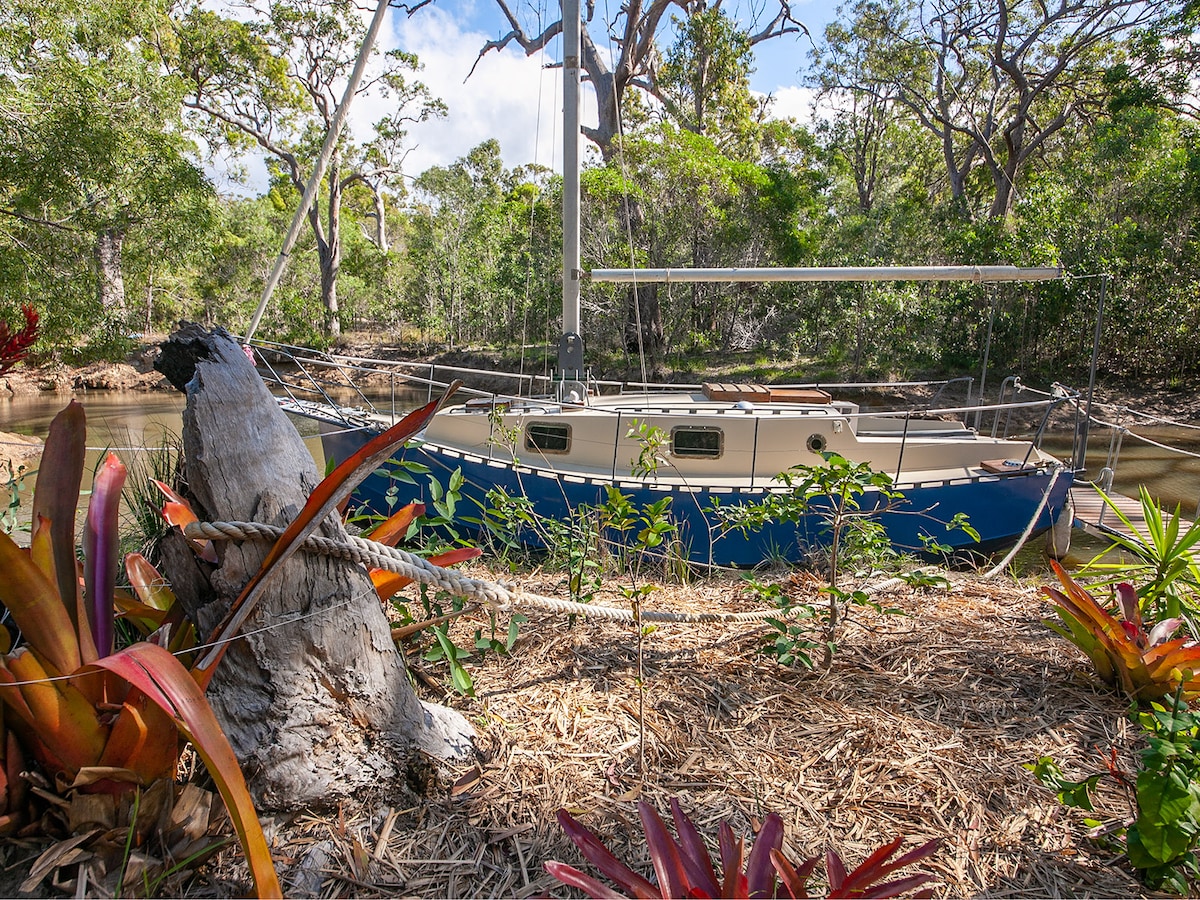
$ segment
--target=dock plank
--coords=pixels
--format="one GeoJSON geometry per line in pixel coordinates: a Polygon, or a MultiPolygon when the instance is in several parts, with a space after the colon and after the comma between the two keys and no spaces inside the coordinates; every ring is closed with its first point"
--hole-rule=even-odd
{"type": "MultiPolygon", "coordinates": [[[[1093,485],[1078,485],[1071,488],[1071,499],[1074,506],[1074,525],[1088,533],[1101,538],[1108,537],[1104,531],[1115,531],[1129,537],[1135,537],[1144,542],[1148,541],[1148,532],[1140,500],[1111,491],[1108,496],[1135,528],[1131,531],[1104,501],[1093,485]]],[[[1185,530],[1192,525],[1191,521],[1181,519],[1181,530],[1185,530]]]]}

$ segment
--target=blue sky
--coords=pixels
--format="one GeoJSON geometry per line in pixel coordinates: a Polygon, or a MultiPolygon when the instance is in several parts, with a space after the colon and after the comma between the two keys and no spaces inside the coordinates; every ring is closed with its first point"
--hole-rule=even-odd
{"type": "MultiPolygon", "coordinates": [[[[508,32],[507,24],[494,0],[438,0],[409,19],[398,15],[387,41],[417,54],[426,65],[421,77],[451,108],[447,120],[421,125],[411,131],[416,146],[407,161],[406,169],[415,175],[431,165],[451,162],[488,137],[498,138],[507,166],[533,162],[559,167],[557,118],[560,110],[557,70],[544,70],[545,63],[558,60],[560,48],[556,41],[543,57],[527,58],[516,46],[486,55],[469,80],[463,83],[483,44],[508,32]]],[[[775,96],[777,115],[807,116],[809,93],[801,88],[798,72],[806,63],[812,43],[802,34],[760,43],[756,48],[756,70],[752,77],[752,89],[775,96]]],[[[793,12],[817,37],[835,12],[834,0],[802,0],[792,6],[793,12]]],[[[528,31],[533,32],[539,8],[527,1],[512,0],[528,31]]],[[[748,19],[759,0],[744,0],[740,9],[726,4],[726,10],[748,19]]],[[[620,4],[615,0],[596,0],[596,20],[620,4]]],[[[595,122],[594,105],[584,87],[585,122],[595,122]]],[[[557,18],[558,3],[551,0],[549,7],[557,18]]],[[[603,32],[592,25],[593,38],[598,40],[603,32]]],[[[762,15],[771,15],[772,7],[762,6],[762,15]]]]}

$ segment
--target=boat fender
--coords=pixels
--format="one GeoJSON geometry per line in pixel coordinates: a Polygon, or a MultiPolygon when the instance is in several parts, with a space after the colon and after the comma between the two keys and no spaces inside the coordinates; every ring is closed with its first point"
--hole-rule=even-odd
{"type": "Polygon", "coordinates": [[[806,445],[809,450],[815,453],[821,453],[826,449],[827,443],[826,437],[822,434],[818,433],[814,433],[808,437],[806,445]]]}
{"type": "Polygon", "coordinates": [[[1046,535],[1045,550],[1048,557],[1058,560],[1062,559],[1069,553],[1074,517],[1074,504],[1069,495],[1066,502],[1046,535]]]}
{"type": "Polygon", "coordinates": [[[734,409],[745,411],[753,411],[755,407],[751,401],[745,400],[739,400],[732,405],[734,409]]]}

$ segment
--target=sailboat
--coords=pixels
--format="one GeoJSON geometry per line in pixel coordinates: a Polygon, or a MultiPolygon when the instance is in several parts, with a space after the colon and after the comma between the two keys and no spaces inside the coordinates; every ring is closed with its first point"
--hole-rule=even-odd
{"type": "MultiPolygon", "coordinates": [[[[433,503],[452,485],[465,520],[481,521],[498,497],[519,498],[526,518],[565,522],[620,496],[635,510],[655,509],[669,524],[675,554],[698,564],[750,567],[769,559],[800,560],[829,539],[826,511],[814,500],[811,513],[739,528],[737,511],[789,489],[776,477],[798,466],[824,465],[837,458],[889,474],[896,494],[870,487],[857,501],[859,510],[872,513],[898,551],[920,553],[935,545],[952,553],[996,551],[1054,526],[1067,506],[1073,471],[1029,440],[982,434],[965,424],[982,413],[975,403],[927,414],[911,409],[889,414],[835,398],[823,387],[717,383],[608,393],[587,374],[580,318],[580,287],[583,280],[645,283],[703,281],[1039,281],[1061,277],[1059,269],[983,266],[672,270],[581,269],[579,234],[579,0],[564,2],[564,134],[573,138],[564,141],[563,331],[558,350],[558,369],[543,396],[483,393],[440,411],[419,436],[359,488],[355,503],[381,515],[408,501],[433,503]]],[[[315,401],[298,395],[294,379],[278,379],[285,387],[283,409],[319,422],[326,456],[338,462],[394,422],[398,413],[377,407],[361,392],[362,404],[341,405],[309,374],[320,395],[315,401]]],[[[508,538],[536,546],[544,540],[542,529],[508,520],[508,538]]],[[[370,374],[366,361],[329,357],[315,363],[334,367],[341,376],[370,374]]],[[[1070,399],[1061,392],[1044,400],[1004,406],[1028,413],[1038,408],[1044,425],[1053,407],[1070,399]]]]}

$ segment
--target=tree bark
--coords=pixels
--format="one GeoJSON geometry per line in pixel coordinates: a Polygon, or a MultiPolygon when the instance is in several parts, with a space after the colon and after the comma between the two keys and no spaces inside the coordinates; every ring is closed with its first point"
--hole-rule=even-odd
{"type": "Polygon", "coordinates": [[[100,307],[107,313],[124,313],[126,308],[125,290],[121,265],[124,231],[118,228],[107,228],[99,231],[96,236],[95,255],[97,266],[97,296],[100,307]]]}
{"type": "MultiPolygon", "coordinates": [[[[368,574],[362,566],[300,552],[273,576],[263,599],[217,670],[207,694],[242,766],[260,809],[290,809],[342,797],[402,773],[417,742],[423,744],[429,714],[414,694],[368,574]]],[[[287,420],[242,351],[227,333],[186,325],[165,343],[156,366],[187,394],[183,431],[186,482],[197,515],[208,520],[255,521],[284,526],[294,518],[319,480],[314,461],[294,426],[287,420]]],[[[203,564],[178,540],[165,548],[163,564],[167,577],[202,635],[209,635],[260,564],[269,546],[262,543],[218,542],[218,565],[203,564]]],[[[331,516],[317,531],[334,538],[346,535],[339,520],[331,516]]]]}

